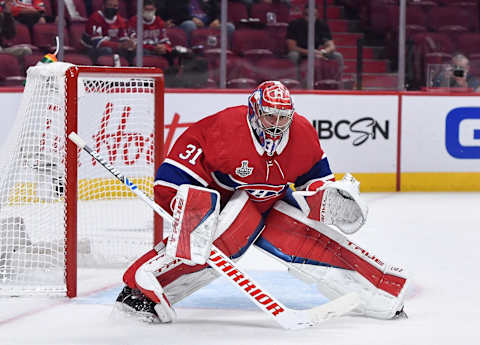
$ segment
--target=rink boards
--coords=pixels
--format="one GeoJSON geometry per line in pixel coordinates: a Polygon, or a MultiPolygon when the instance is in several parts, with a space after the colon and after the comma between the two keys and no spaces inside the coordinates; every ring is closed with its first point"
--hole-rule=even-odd
{"type": "MultiPolygon", "coordinates": [[[[480,190],[480,99],[476,94],[388,92],[343,92],[311,91],[293,93],[297,112],[308,118],[318,133],[321,143],[329,158],[332,170],[339,173],[351,172],[360,180],[362,191],[435,191],[446,190],[467,191],[480,190]]],[[[248,92],[225,90],[170,90],[165,94],[165,145],[169,150],[177,137],[192,123],[226,107],[247,103],[248,92]]],[[[0,93],[0,101],[4,106],[4,124],[0,129],[0,145],[4,141],[13,122],[21,96],[21,89],[2,89],[0,93]]]]}

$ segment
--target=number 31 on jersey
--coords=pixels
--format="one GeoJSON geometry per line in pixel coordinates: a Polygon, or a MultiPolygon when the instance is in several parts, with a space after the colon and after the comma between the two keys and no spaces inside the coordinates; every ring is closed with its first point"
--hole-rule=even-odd
{"type": "Polygon", "coordinates": [[[179,153],[179,157],[184,160],[188,160],[189,164],[195,165],[198,158],[202,153],[203,152],[201,148],[196,148],[198,147],[192,144],[188,144],[186,147],[186,151],[183,153],[179,153]]]}

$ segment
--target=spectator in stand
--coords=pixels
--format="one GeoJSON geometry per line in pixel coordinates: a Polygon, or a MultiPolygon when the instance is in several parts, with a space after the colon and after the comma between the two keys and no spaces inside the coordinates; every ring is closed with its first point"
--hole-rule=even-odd
{"type": "Polygon", "coordinates": [[[31,48],[26,45],[17,45],[6,47],[4,46],[3,39],[11,39],[15,37],[16,33],[15,25],[13,17],[11,13],[11,7],[14,0],[5,0],[0,7],[0,53],[4,53],[9,54],[16,56],[22,56],[31,54],[32,52],[31,48]]]}
{"type": "Polygon", "coordinates": [[[119,4],[119,0],[104,0],[102,9],[97,11],[90,16],[86,24],[83,39],[84,44],[89,48],[89,54],[94,63],[99,56],[118,54],[126,58],[131,64],[135,53],[135,41],[128,37],[127,30],[127,20],[118,14],[119,4]]]}
{"type": "MultiPolygon", "coordinates": [[[[158,14],[166,21],[167,27],[171,27],[178,26],[184,30],[187,36],[187,41],[190,45],[191,32],[196,29],[205,27],[216,28],[220,28],[220,8],[218,0],[157,0],[158,14]]],[[[227,30],[229,35],[235,30],[235,26],[231,23],[227,23],[227,30]]]]}
{"type": "MultiPolygon", "coordinates": [[[[171,43],[166,33],[166,27],[164,22],[160,17],[156,16],[156,7],[153,0],[144,0],[143,5],[143,12],[142,16],[143,24],[143,39],[144,55],[155,55],[164,56],[169,62],[171,66],[174,63],[171,55],[172,49],[171,43]]],[[[138,15],[130,18],[128,25],[128,32],[130,37],[136,40],[137,20],[138,15]]]]}
{"type": "Polygon", "coordinates": [[[13,0],[11,7],[11,12],[14,18],[20,22],[27,25],[31,29],[34,25],[38,23],[42,24],[46,23],[45,12],[45,6],[43,0],[13,0]]]}
{"type": "Polygon", "coordinates": [[[453,56],[451,60],[451,64],[447,68],[442,71],[439,76],[433,80],[433,86],[438,87],[461,88],[466,90],[469,89],[473,90],[475,92],[480,92],[480,83],[479,79],[470,73],[470,63],[468,58],[464,55],[460,53],[458,53],[453,56]]]}
{"type": "MultiPolygon", "coordinates": [[[[301,61],[307,57],[308,53],[308,4],[306,4],[304,8],[304,17],[292,21],[288,24],[286,37],[289,59],[298,65],[301,61]]],[[[339,52],[336,51],[336,47],[329,28],[327,24],[319,19],[317,7],[314,8],[315,26],[315,40],[314,44],[315,52],[315,56],[324,59],[333,59],[337,61],[339,68],[338,79],[340,79],[343,73],[344,63],[343,55],[339,52]]]]}

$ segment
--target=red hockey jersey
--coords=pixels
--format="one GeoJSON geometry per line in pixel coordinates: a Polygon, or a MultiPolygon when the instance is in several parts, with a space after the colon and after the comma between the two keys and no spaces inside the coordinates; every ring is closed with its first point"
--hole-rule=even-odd
{"type": "Polygon", "coordinates": [[[273,156],[268,156],[258,142],[247,118],[247,105],[227,108],[192,125],[179,137],[162,165],[158,169],[155,181],[155,192],[162,207],[170,211],[170,202],[176,192],[176,187],[182,184],[194,184],[214,189],[220,192],[223,206],[236,190],[244,190],[258,206],[260,212],[264,212],[273,206],[276,201],[284,197],[289,189],[289,184],[294,184],[297,188],[302,189],[319,180],[333,179],[327,158],[320,145],[317,133],[306,118],[295,113],[290,129],[285,132],[273,156]]]}
{"type": "MultiPolygon", "coordinates": [[[[164,21],[160,17],[156,16],[153,21],[149,23],[143,20],[143,38],[144,48],[147,50],[154,50],[155,46],[159,44],[165,44],[168,46],[172,46],[167,36],[166,31],[166,27],[164,21]]],[[[137,15],[129,19],[128,26],[128,33],[131,38],[136,38],[137,24],[137,15]]]]}
{"type": "Polygon", "coordinates": [[[118,49],[119,42],[128,38],[127,33],[127,20],[117,14],[112,20],[105,18],[102,11],[100,10],[91,15],[88,20],[85,27],[87,39],[89,44],[96,48],[104,46],[109,47],[115,50],[118,49]]]}
{"type": "Polygon", "coordinates": [[[22,10],[27,9],[34,9],[40,12],[45,12],[45,5],[43,1],[44,0],[16,0],[12,2],[11,8],[11,12],[14,17],[19,15],[22,10]]]}

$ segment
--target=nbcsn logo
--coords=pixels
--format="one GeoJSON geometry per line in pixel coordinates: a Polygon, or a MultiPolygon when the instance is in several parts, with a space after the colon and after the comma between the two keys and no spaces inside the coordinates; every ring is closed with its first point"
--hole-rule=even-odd
{"type": "Polygon", "coordinates": [[[448,153],[455,158],[464,159],[480,159],[480,107],[461,107],[451,110],[446,117],[446,124],[445,143],[448,153]]]}

